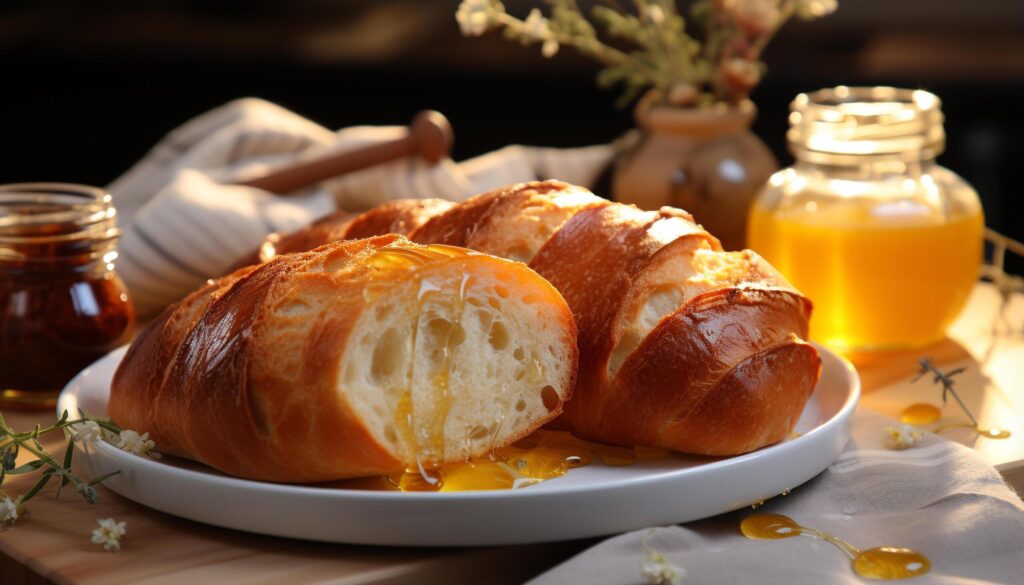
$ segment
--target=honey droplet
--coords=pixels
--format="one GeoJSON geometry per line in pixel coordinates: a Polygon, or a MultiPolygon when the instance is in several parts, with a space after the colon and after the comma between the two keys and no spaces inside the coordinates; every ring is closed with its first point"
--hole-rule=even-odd
{"type": "Polygon", "coordinates": [[[801,535],[810,536],[837,546],[851,559],[851,567],[856,574],[865,578],[885,580],[896,580],[914,577],[928,572],[931,567],[929,559],[920,553],[911,549],[895,547],[880,547],[862,551],[841,538],[816,529],[802,526],[787,516],[775,514],[754,514],[744,519],[739,526],[742,534],[752,539],[783,539],[801,535]]]}
{"type": "Polygon", "coordinates": [[[928,572],[931,566],[928,558],[913,550],[905,548],[889,547],[880,547],[863,551],[853,559],[852,566],[855,573],[864,578],[888,580],[904,579],[914,577],[928,572]]]}
{"type": "Polygon", "coordinates": [[[977,429],[978,434],[984,436],[988,438],[997,439],[1005,439],[1011,437],[1011,432],[1007,430],[1003,429],[994,428],[992,429],[977,429]]]}
{"type": "Polygon", "coordinates": [[[753,539],[778,539],[794,537],[801,534],[801,527],[789,517],[775,514],[757,514],[746,517],[741,523],[740,530],[746,537],[753,539]]]}
{"type": "Polygon", "coordinates": [[[909,406],[903,410],[900,416],[900,420],[905,423],[918,426],[930,424],[936,422],[941,416],[941,409],[931,404],[918,403],[909,406]]]}

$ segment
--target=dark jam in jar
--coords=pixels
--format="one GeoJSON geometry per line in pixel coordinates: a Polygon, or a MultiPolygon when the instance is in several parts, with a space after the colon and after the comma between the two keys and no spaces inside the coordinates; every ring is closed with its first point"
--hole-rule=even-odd
{"type": "Polygon", "coordinates": [[[53,407],[57,394],[76,373],[115,348],[129,341],[134,331],[135,312],[123,283],[114,271],[118,231],[110,195],[99,189],[77,185],[36,183],[0,186],[0,407],[15,408],[53,407]]]}

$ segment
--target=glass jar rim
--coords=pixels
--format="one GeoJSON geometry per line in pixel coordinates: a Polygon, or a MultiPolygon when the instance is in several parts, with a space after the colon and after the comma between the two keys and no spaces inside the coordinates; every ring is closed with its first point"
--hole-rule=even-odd
{"type": "Polygon", "coordinates": [[[885,86],[869,87],[838,86],[809,93],[801,93],[791,102],[787,139],[793,154],[799,158],[816,162],[842,162],[842,158],[851,157],[855,160],[870,156],[905,160],[934,158],[944,150],[945,138],[941,100],[929,91],[905,89],[885,86]]]}
{"type": "Polygon", "coordinates": [[[41,245],[46,243],[81,242],[75,246],[85,245],[98,246],[115,242],[120,233],[116,225],[116,210],[113,205],[111,195],[103,189],[85,185],[66,183],[41,183],[0,184],[0,243],[11,246],[41,245]]]}

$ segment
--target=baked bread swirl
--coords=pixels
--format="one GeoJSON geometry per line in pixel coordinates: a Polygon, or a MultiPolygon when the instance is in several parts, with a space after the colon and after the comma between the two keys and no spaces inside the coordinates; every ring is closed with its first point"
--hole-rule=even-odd
{"type": "Polygon", "coordinates": [[[783,440],[792,431],[821,371],[817,350],[805,341],[812,304],[754,251],[724,252],[718,240],[694,222],[689,213],[669,207],[651,212],[601,199],[584,189],[554,180],[520,184],[478,195],[430,218],[408,234],[414,242],[461,246],[525,262],[560,290],[572,310],[579,330],[580,368],[574,397],[558,422],[584,438],[617,444],[656,446],[683,452],[708,455],[735,455],[783,440]]]}
{"type": "Polygon", "coordinates": [[[236,476],[280,482],[313,482],[396,472],[418,464],[429,467],[478,456],[523,437],[559,414],[574,385],[577,360],[574,319],[558,292],[534,272],[517,263],[454,247],[414,245],[398,235],[329,244],[306,253],[284,255],[260,266],[246,268],[202,288],[166,311],[136,339],[116,372],[109,401],[109,414],[124,426],[148,430],[162,451],[194,459],[236,476]]]}

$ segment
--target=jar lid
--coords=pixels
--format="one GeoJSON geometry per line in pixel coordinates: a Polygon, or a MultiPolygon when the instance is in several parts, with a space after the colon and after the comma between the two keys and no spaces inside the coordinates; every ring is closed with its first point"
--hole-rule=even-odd
{"type": "Polygon", "coordinates": [[[787,138],[791,151],[799,158],[816,162],[833,162],[836,156],[846,157],[879,156],[904,160],[934,158],[943,151],[945,142],[941,102],[937,96],[924,90],[912,90],[889,87],[837,87],[799,95],[791,102],[790,125],[787,138]]]}

